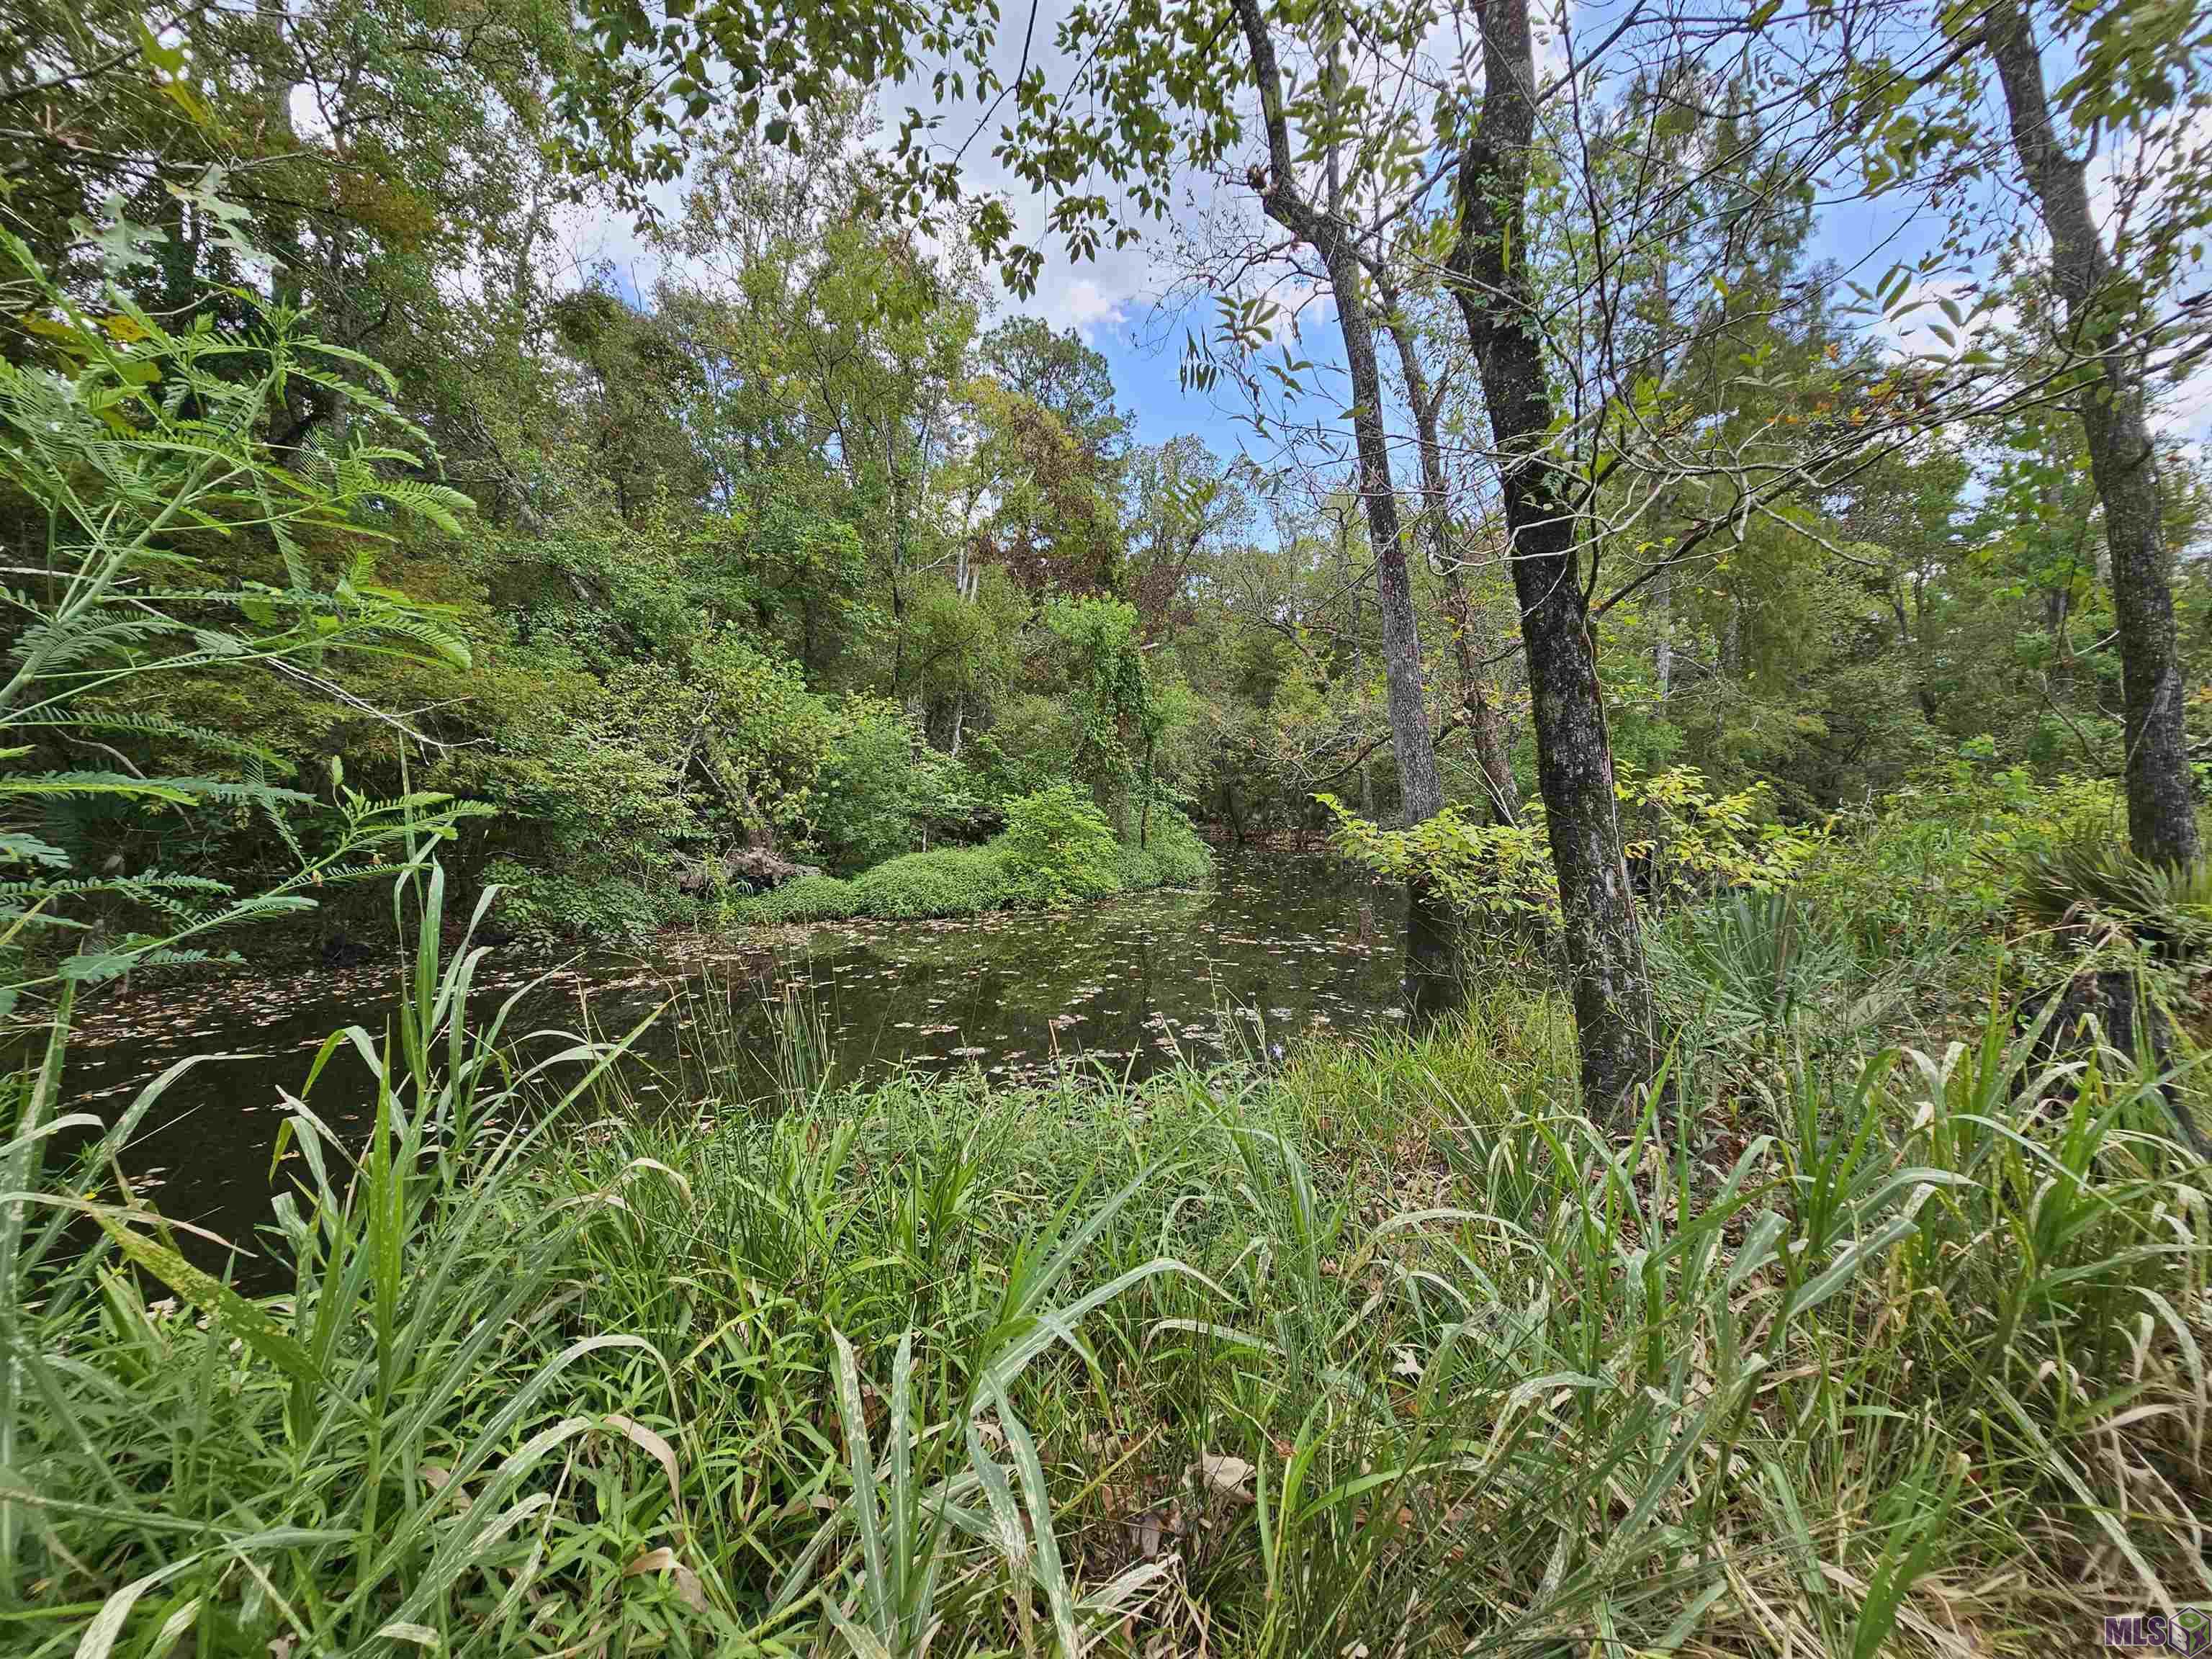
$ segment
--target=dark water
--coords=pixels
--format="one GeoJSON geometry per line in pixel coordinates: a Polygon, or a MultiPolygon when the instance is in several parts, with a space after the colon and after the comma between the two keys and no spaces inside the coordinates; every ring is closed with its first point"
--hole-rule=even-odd
{"type": "MultiPolygon", "coordinates": [[[[494,951],[471,1006],[483,1014],[531,977],[556,969],[509,1018],[510,1036],[585,1030],[621,1034],[673,995],[679,999],[641,1043],[636,1096],[677,1099],[711,1066],[711,1088],[726,1097],[769,1091],[778,1049],[772,1023],[794,1010],[834,1057],[837,1078],[864,1079],[903,1065],[939,1072],[972,1066],[997,1079],[1018,1080],[1075,1064],[1142,1077],[1184,1058],[1276,1052],[1311,1030],[1352,1030],[1405,1018],[1404,900],[1322,854],[1272,852],[1224,855],[1209,889],[1134,894],[1067,913],[823,927],[766,951],[739,940],[683,938],[647,957],[603,956],[564,964],[512,945],[494,951]]],[[[276,979],[243,976],[141,989],[91,1012],[72,1050],[68,1107],[113,1117],[163,1068],[187,1054],[222,1053],[169,1088],[145,1121],[125,1167],[166,1212],[243,1243],[266,1217],[270,1158],[288,1091],[298,1093],[316,1051],[332,1030],[355,1024],[381,1037],[398,969],[380,966],[276,979]]],[[[360,1128],[374,1104],[365,1067],[342,1051],[308,1099],[334,1129],[360,1128]]]]}

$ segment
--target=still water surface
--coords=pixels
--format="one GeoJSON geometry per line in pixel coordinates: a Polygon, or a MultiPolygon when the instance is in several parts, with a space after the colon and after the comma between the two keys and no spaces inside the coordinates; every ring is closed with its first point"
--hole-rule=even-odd
{"type": "MultiPolygon", "coordinates": [[[[766,1092],[774,1057],[770,1012],[795,1004],[828,1039],[840,1077],[865,1079],[904,1065],[939,1073],[972,1066],[995,1078],[1021,1079],[1075,1063],[1142,1077],[1176,1061],[1279,1049],[1312,1030],[1355,1030],[1404,1018],[1404,900],[1323,854],[1269,851],[1224,855],[1208,889],[1133,894],[1070,912],[818,927],[768,952],[735,939],[668,939],[650,955],[550,958],[517,945],[497,948],[479,975],[479,1011],[552,967],[552,976],[516,1007],[508,1032],[625,1032],[659,1005],[691,987],[639,1046],[662,1079],[641,1073],[640,1097],[673,1095],[678,1050],[696,1054],[702,984],[732,1018],[708,1019],[718,1061],[739,1075],[716,1079],[718,1092],[766,1092]]],[[[244,1243],[266,1218],[270,1158],[288,1090],[296,1092],[327,1034],[349,1024],[381,1034],[395,970],[379,966],[275,979],[247,975],[140,989],[92,1012],[72,1053],[70,1109],[114,1115],[168,1064],[195,1053],[227,1056],[185,1073],[149,1115],[126,1165],[167,1212],[244,1243]]],[[[314,1089],[310,1103],[333,1128],[360,1131],[374,1103],[364,1068],[343,1051],[314,1089]]]]}

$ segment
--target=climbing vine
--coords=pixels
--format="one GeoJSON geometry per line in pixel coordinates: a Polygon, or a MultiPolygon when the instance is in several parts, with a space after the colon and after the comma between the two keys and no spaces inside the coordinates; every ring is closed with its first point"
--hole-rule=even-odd
{"type": "Polygon", "coordinates": [[[1152,753],[1166,724],[1166,710],[1147,673],[1138,612],[1120,599],[1091,595],[1053,599],[1045,606],[1044,621],[1066,665],[1071,709],[1079,728],[1074,769],[1109,822],[1126,837],[1132,834],[1132,794],[1151,791],[1152,753]]]}

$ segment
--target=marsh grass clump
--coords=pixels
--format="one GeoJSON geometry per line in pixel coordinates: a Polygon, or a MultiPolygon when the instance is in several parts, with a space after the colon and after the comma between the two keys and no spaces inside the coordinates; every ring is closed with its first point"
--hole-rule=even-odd
{"type": "Polygon", "coordinates": [[[725,1103],[709,1116],[636,1111],[623,1042],[580,1039],[532,1076],[504,1067],[502,1015],[471,1010],[474,949],[440,957],[435,879],[422,878],[423,947],[390,1036],[337,1036],[292,1109],[287,1187],[259,1240],[287,1276],[282,1295],[236,1294],[210,1244],[132,1200],[118,1157],[159,1081],[82,1160],[43,1180],[40,1149],[62,1124],[63,1053],[19,1080],[5,1208],[4,1590],[11,1644],[31,1652],[356,1651],[999,1652],[1958,1654],[1962,1631],[2069,1632],[2093,1613],[2203,1594],[2207,1170],[2174,1136],[2158,1084],[2112,1054],[2033,1066],[1997,1005],[1971,1042],[1871,1052],[1775,1051],[1747,1095],[1709,1092],[1722,1067],[1686,1068],[1676,1106],[1615,1133],[1575,1109],[1571,1027],[1556,1001],[1493,985],[1445,1030],[1306,1047],[1283,1065],[1003,1089],[980,1077],[798,1079],[773,1110],[725,1103]],[[313,1107],[338,1046],[370,1062],[375,1130],[358,1155],[324,1133],[313,1107]]]}

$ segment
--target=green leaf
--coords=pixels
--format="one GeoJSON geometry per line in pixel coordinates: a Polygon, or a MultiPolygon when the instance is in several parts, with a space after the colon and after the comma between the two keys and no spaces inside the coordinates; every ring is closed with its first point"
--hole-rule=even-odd
{"type": "Polygon", "coordinates": [[[295,1382],[319,1384],[323,1376],[305,1348],[262,1309],[204,1271],[195,1267],[173,1249],[139,1233],[125,1218],[128,1212],[98,1206],[91,1211],[96,1222],[127,1258],[150,1273],[183,1299],[209,1314],[254,1352],[295,1382]]]}

